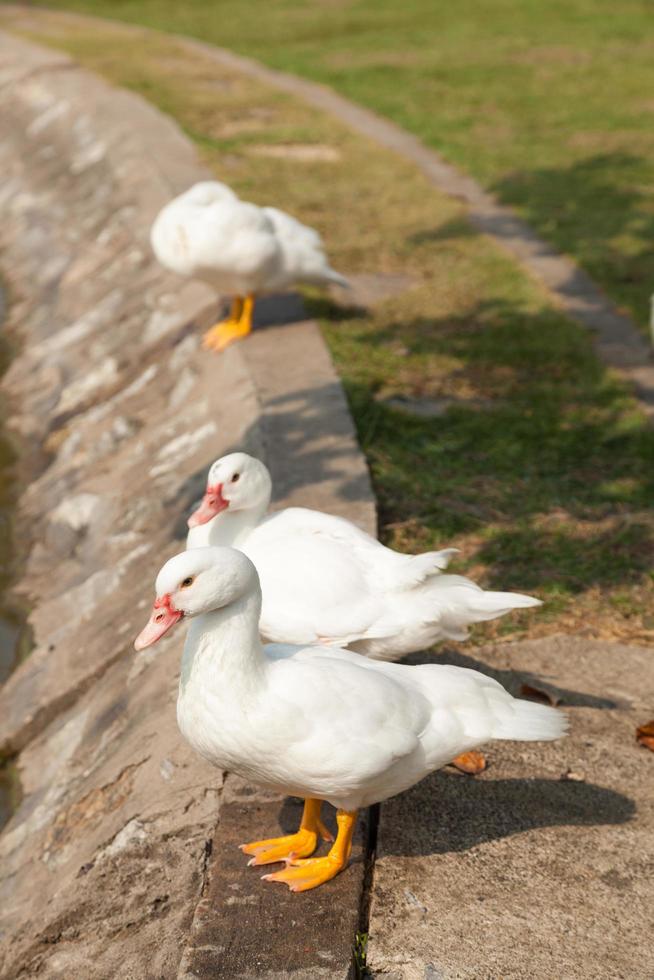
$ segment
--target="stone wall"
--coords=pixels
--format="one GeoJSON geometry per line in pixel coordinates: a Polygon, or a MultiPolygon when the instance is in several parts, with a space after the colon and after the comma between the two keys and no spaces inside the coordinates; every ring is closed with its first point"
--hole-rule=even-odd
{"type": "MultiPolygon", "coordinates": [[[[289,306],[283,299],[261,310],[274,323],[219,357],[199,352],[199,333],[216,316],[216,299],[202,285],[181,283],[158,268],[148,249],[148,227],[163,202],[206,174],[177,127],[135,96],[112,89],[58,54],[0,34],[0,129],[2,269],[10,291],[10,329],[19,349],[3,384],[12,408],[10,428],[20,448],[24,491],[19,502],[18,537],[27,560],[16,590],[29,605],[36,648],[0,691],[0,747],[17,761],[24,797],[0,841],[1,977],[128,978],[237,975],[220,967],[221,949],[236,942],[249,917],[263,925],[272,892],[283,915],[288,898],[240,865],[231,880],[231,894],[197,910],[211,882],[216,853],[235,843],[220,836],[223,776],[192,753],[177,731],[174,711],[180,650],[179,636],[135,655],[131,644],[149,612],[155,573],[166,558],[183,547],[186,512],[200,494],[209,462],[237,446],[264,454],[272,467],[279,500],[327,506],[374,528],[374,510],[368,479],[341,391],[315,323],[282,324],[289,306]],[[230,920],[225,910],[241,902],[240,919],[230,920]],[[212,941],[196,938],[207,925],[215,930],[212,941]],[[215,927],[235,930],[216,939],[215,927]]],[[[345,976],[357,916],[362,865],[343,875],[331,935],[323,940],[322,957],[302,955],[311,976],[345,976]]],[[[239,784],[261,819],[277,817],[280,801],[258,798],[239,784]]],[[[243,976],[257,968],[239,953],[243,976]]],[[[303,908],[322,908],[308,895],[303,908]]]]}

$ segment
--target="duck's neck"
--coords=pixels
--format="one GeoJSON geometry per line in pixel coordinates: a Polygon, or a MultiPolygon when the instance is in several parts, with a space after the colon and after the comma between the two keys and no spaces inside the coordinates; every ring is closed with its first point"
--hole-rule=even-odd
{"type": "Polygon", "coordinates": [[[265,498],[258,506],[247,509],[232,511],[228,509],[215,516],[209,524],[209,538],[208,545],[213,546],[239,546],[243,544],[252,530],[260,523],[267,511],[269,504],[269,498],[265,498]]]}
{"type": "Polygon", "coordinates": [[[266,662],[259,636],[258,628],[261,604],[259,595],[248,595],[228,606],[194,618],[191,623],[184,648],[180,681],[180,693],[184,694],[188,686],[208,688],[230,698],[251,694],[257,687],[262,677],[266,662]]]}

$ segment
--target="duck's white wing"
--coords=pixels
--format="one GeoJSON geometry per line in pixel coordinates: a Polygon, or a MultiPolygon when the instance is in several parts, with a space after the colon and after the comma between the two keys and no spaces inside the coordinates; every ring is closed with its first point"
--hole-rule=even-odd
{"type": "Polygon", "coordinates": [[[393,552],[347,520],[302,508],[290,508],[268,518],[251,533],[243,549],[256,565],[261,579],[263,596],[262,633],[268,640],[343,645],[359,641],[391,639],[404,624],[396,603],[388,602],[393,595],[403,604],[406,592],[428,576],[437,574],[447,563],[452,550],[417,556],[406,556],[393,552]]]}
{"type": "Polygon", "coordinates": [[[339,806],[354,807],[396,794],[461,753],[492,739],[545,740],[560,737],[567,728],[566,717],[554,709],[513,698],[498,682],[476,671],[451,666],[427,665],[419,667],[375,662],[344,651],[299,650],[269,663],[269,690],[274,706],[267,731],[278,733],[281,745],[283,719],[292,719],[285,743],[289,761],[339,806]]]}
{"type": "Polygon", "coordinates": [[[294,243],[300,248],[308,249],[312,248],[322,250],[324,246],[320,234],[314,229],[306,225],[287,213],[274,207],[264,207],[264,211],[270,219],[279,238],[290,244],[294,243]]]}
{"type": "Polygon", "coordinates": [[[383,599],[382,593],[371,587],[369,572],[372,551],[380,563],[385,549],[367,534],[346,521],[300,508],[292,508],[271,516],[250,534],[242,548],[256,565],[262,585],[263,603],[261,623],[262,634],[271,641],[344,645],[359,636],[377,635],[374,626],[380,616],[383,599]]]}
{"type": "Polygon", "coordinates": [[[429,722],[429,703],[417,692],[410,692],[395,679],[370,670],[371,662],[345,651],[328,651],[300,650],[272,662],[268,677],[268,703],[270,713],[266,728],[272,741],[279,738],[290,768],[296,768],[325,785],[332,781],[331,790],[341,792],[350,785],[376,779],[398,760],[419,748],[418,734],[429,722]]]}
{"type": "Polygon", "coordinates": [[[219,195],[198,201],[183,198],[175,200],[162,210],[152,227],[151,242],[156,255],[161,263],[179,274],[204,279],[220,290],[243,293],[254,292],[267,288],[277,275],[283,258],[272,224],[262,209],[233,197],[219,195]]]}
{"type": "Polygon", "coordinates": [[[278,512],[273,513],[263,520],[257,529],[257,534],[261,537],[265,536],[269,539],[301,534],[316,536],[355,547],[372,549],[376,552],[387,550],[377,540],[356,525],[346,519],[318,511],[300,507],[290,507],[278,512]]]}
{"type": "Polygon", "coordinates": [[[266,537],[270,540],[311,536],[342,545],[349,555],[354,555],[367,575],[372,577],[377,588],[392,591],[402,591],[413,587],[445,569],[453,555],[459,553],[457,548],[449,548],[417,555],[407,555],[393,551],[347,519],[296,506],[271,515],[257,528],[257,536],[266,537]]]}
{"type": "Polygon", "coordinates": [[[280,250],[271,226],[262,209],[241,201],[217,202],[205,208],[195,221],[191,236],[194,260],[198,269],[208,275],[216,273],[223,275],[228,274],[247,281],[252,292],[265,288],[268,281],[275,273],[281,258],[280,250]]]}
{"type": "Polygon", "coordinates": [[[283,266],[281,274],[285,281],[279,283],[280,287],[295,281],[302,281],[319,284],[332,282],[347,287],[347,280],[331,268],[325,254],[322,239],[316,230],[303,224],[288,214],[274,207],[267,207],[263,209],[273,226],[283,253],[283,266]]]}

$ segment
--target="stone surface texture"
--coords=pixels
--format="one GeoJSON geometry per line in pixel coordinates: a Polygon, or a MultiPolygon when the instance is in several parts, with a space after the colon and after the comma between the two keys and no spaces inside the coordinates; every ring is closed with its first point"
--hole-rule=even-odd
{"type": "Polygon", "coordinates": [[[654,950],[646,935],[652,907],[652,870],[654,866],[654,755],[635,743],[635,728],[653,716],[654,684],[651,649],[556,635],[550,638],[491,646],[446,660],[486,671],[517,695],[524,683],[549,693],[570,716],[570,736],[556,743],[494,743],[487,749],[488,769],[476,778],[443,770],[381,807],[371,904],[368,962],[374,976],[390,980],[593,980],[649,980],[654,974],[654,950]]]}
{"type": "Polygon", "coordinates": [[[356,862],[338,881],[338,906],[326,892],[296,896],[262,881],[234,846],[251,834],[268,837],[286,818],[282,800],[258,801],[255,791],[210,768],[187,747],[176,728],[175,703],[181,642],[179,634],[136,656],[131,643],[149,613],[155,573],[166,558],[183,547],[187,512],[201,494],[210,461],[237,446],[265,455],[277,480],[277,503],[315,504],[351,516],[374,532],[375,514],[368,478],[342,391],[314,322],[283,323],[298,307],[283,297],[262,305],[264,328],[220,357],[199,352],[199,335],[217,316],[217,298],[200,285],[182,283],[159,268],[150,253],[147,236],[154,213],[174,194],[207,175],[177,127],[137,97],[111,88],[61,55],[2,34],[0,40],[1,266],[10,297],[9,330],[17,342],[16,355],[3,383],[11,430],[23,451],[18,533],[30,548],[15,589],[29,605],[35,648],[0,691],[0,747],[18,763],[23,801],[0,838],[0,976],[9,980],[29,977],[92,980],[258,975],[253,937],[241,946],[247,911],[266,939],[266,976],[299,970],[316,935],[316,916],[326,925],[311,959],[321,977],[346,977],[359,908],[363,861],[356,862]],[[230,864],[228,888],[217,889],[223,859],[230,864]]]}

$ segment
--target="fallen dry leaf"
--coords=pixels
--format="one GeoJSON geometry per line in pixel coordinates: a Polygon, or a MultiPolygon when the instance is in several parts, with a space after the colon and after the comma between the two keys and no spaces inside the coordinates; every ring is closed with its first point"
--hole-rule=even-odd
{"type": "Polygon", "coordinates": [[[453,760],[451,764],[460,771],[469,774],[475,775],[485,770],[487,766],[487,761],[483,754],[477,751],[470,751],[459,755],[453,760]]]}
{"type": "Polygon", "coordinates": [[[654,752],[654,719],[636,728],[636,740],[641,746],[645,747],[654,752]]]}
{"type": "Polygon", "coordinates": [[[568,770],[561,775],[561,780],[566,781],[585,782],[586,777],[584,773],[578,772],[572,770],[568,770]]]}
{"type": "Polygon", "coordinates": [[[561,703],[561,699],[553,695],[549,692],[543,689],[524,683],[520,686],[520,694],[525,698],[543,703],[556,707],[561,703]]]}

